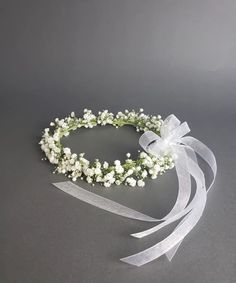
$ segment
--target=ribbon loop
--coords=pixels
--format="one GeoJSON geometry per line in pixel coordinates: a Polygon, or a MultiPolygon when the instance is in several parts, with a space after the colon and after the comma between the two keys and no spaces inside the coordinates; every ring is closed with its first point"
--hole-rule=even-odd
{"type": "Polygon", "coordinates": [[[148,151],[149,146],[154,142],[161,141],[161,138],[155,133],[151,131],[146,131],[144,136],[143,134],[139,139],[139,143],[142,148],[146,151],[148,151]]]}
{"type": "Polygon", "coordinates": [[[174,129],[178,127],[180,124],[180,120],[173,114],[172,114],[168,116],[163,122],[160,132],[161,136],[164,138],[174,129]]]}

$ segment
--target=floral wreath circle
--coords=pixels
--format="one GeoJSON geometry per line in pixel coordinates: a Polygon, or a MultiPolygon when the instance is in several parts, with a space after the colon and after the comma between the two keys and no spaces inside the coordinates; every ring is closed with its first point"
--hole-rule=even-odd
{"type": "Polygon", "coordinates": [[[98,158],[91,162],[85,158],[85,153],[76,154],[71,152],[71,149],[62,145],[61,138],[68,136],[70,132],[82,127],[89,128],[99,125],[103,126],[107,125],[111,125],[117,128],[127,125],[131,125],[135,127],[137,132],[144,132],[150,130],[160,135],[160,129],[163,122],[160,115],[156,116],[143,114],[143,108],[136,112],[135,110],[122,112],[119,112],[115,115],[107,110],[99,111],[97,116],[93,114],[91,110],[85,109],[82,118],[76,118],[74,111],[67,117],[63,119],[56,118],[55,121],[50,123],[51,128],[44,129],[41,141],[39,143],[46,156],[45,160],[48,159],[50,163],[55,165],[56,167],[53,173],[60,173],[64,174],[75,182],[79,178],[86,181],[91,184],[99,183],[109,188],[112,184],[119,185],[123,184],[133,187],[137,186],[140,187],[146,186],[144,181],[148,176],[155,180],[158,175],[162,175],[165,171],[174,167],[174,162],[170,152],[166,152],[161,156],[157,157],[151,154],[143,151],[139,151],[138,158],[133,160],[130,153],[127,153],[124,163],[119,160],[115,160],[112,165],[105,161],[101,163],[98,158]]]}

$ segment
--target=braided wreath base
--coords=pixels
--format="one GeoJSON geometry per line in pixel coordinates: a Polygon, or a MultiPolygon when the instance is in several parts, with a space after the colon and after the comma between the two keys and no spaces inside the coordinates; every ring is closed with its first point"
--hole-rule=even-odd
{"type": "Polygon", "coordinates": [[[127,125],[131,125],[135,127],[137,132],[143,132],[150,130],[160,135],[160,129],[163,122],[160,115],[156,116],[143,114],[143,108],[136,112],[135,110],[122,112],[119,112],[115,115],[107,110],[99,111],[96,117],[91,110],[85,109],[82,118],[76,118],[74,111],[67,117],[63,119],[56,118],[55,121],[50,123],[51,128],[44,129],[41,141],[39,143],[46,156],[45,160],[48,159],[50,163],[54,164],[56,167],[53,173],[60,173],[64,174],[75,182],[79,178],[86,181],[91,184],[99,183],[109,188],[112,184],[120,185],[123,184],[133,187],[137,186],[142,188],[145,184],[144,180],[148,177],[156,179],[159,174],[162,175],[165,171],[174,167],[174,163],[170,153],[165,153],[162,157],[157,157],[149,153],[140,150],[136,160],[131,159],[130,153],[126,153],[126,158],[123,165],[120,160],[115,160],[112,165],[105,161],[101,163],[98,158],[91,162],[85,158],[85,153],[76,154],[71,152],[70,148],[64,147],[61,143],[61,138],[68,136],[70,132],[82,127],[89,128],[99,125],[103,126],[107,125],[111,125],[117,128],[127,125]]]}

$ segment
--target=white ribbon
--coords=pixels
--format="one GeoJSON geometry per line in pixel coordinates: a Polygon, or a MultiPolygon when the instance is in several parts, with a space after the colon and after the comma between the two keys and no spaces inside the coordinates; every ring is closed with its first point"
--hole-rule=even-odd
{"type": "Polygon", "coordinates": [[[83,201],[118,215],[133,219],[149,222],[162,222],[149,229],[136,233],[130,235],[137,238],[142,238],[151,234],[181,218],[183,218],[171,234],[155,245],[143,251],[121,259],[121,261],[138,266],[145,264],[165,254],[170,261],[172,259],[181,243],[185,237],[193,228],[199,220],[203,212],[206,203],[207,193],[211,187],[215,179],[217,168],[215,157],[211,150],[200,141],[190,136],[185,136],[190,130],[186,122],[182,123],[172,114],[165,119],[161,127],[160,136],[151,131],[146,131],[140,138],[139,142],[145,151],[159,157],[170,153],[174,158],[175,166],[178,179],[179,187],[177,199],[172,209],[165,217],[158,219],[148,216],[110,200],[88,191],[70,182],[64,182],[54,183],[53,185],[67,193],[83,201]],[[204,174],[202,170],[198,165],[196,153],[201,156],[209,165],[213,173],[213,179],[210,185],[206,187],[204,174]],[[191,175],[196,183],[196,187],[195,194],[190,202],[191,188],[191,175]]]}

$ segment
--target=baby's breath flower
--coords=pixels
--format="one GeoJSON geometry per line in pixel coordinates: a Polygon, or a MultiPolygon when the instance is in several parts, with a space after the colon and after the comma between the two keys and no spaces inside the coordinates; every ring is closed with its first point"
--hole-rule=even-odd
{"type": "Polygon", "coordinates": [[[118,166],[121,164],[120,160],[115,160],[114,163],[117,167],[118,166]]]}
{"type": "Polygon", "coordinates": [[[146,170],[144,170],[141,175],[142,175],[143,178],[146,178],[148,174],[146,170]]]}
{"type": "Polygon", "coordinates": [[[88,183],[92,183],[93,180],[89,175],[86,179],[86,180],[88,183]]]}
{"type": "Polygon", "coordinates": [[[122,174],[125,170],[124,169],[121,165],[117,166],[116,165],[115,169],[118,174],[122,174]]]}
{"type": "Polygon", "coordinates": [[[145,186],[145,182],[143,180],[139,180],[138,179],[137,184],[139,187],[144,187],[145,186]]]}
{"type": "Polygon", "coordinates": [[[100,175],[102,173],[101,169],[97,167],[97,168],[94,169],[94,173],[97,175],[100,175]]]}
{"type": "Polygon", "coordinates": [[[103,168],[106,169],[109,167],[108,161],[107,163],[106,160],[103,164],[103,168]]]}
{"type": "Polygon", "coordinates": [[[86,168],[84,171],[84,174],[87,176],[93,176],[94,175],[94,171],[90,168],[86,168]]]}
{"type": "Polygon", "coordinates": [[[67,147],[63,149],[64,153],[66,154],[70,154],[71,152],[70,148],[67,147]]]}
{"type": "Polygon", "coordinates": [[[109,182],[104,182],[104,186],[106,187],[110,187],[111,185],[111,183],[109,182]]]}
{"type": "Polygon", "coordinates": [[[128,175],[126,176],[129,176],[133,174],[134,170],[133,169],[129,169],[126,174],[128,175]]]}

